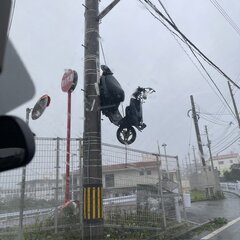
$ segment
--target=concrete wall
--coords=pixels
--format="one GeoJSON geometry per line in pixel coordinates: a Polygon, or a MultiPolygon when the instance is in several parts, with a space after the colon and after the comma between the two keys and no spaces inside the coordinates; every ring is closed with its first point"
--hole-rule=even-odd
{"type": "Polygon", "coordinates": [[[194,189],[204,191],[205,191],[207,187],[208,189],[213,188],[213,192],[220,191],[220,184],[219,180],[218,173],[216,170],[213,172],[208,169],[203,170],[202,168],[202,170],[197,172],[190,175],[189,178],[191,189],[192,190],[194,189]]]}

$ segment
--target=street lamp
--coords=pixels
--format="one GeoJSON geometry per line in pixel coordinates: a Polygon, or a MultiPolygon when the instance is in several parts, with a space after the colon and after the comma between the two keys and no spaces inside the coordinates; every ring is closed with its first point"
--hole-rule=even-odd
{"type": "Polygon", "coordinates": [[[169,172],[168,164],[168,160],[166,150],[167,144],[165,143],[163,143],[162,146],[164,149],[165,160],[166,164],[167,178],[170,179],[169,172]]]}

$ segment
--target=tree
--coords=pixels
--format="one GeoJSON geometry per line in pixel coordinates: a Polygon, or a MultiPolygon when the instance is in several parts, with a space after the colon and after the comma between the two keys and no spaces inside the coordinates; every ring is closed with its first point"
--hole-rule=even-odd
{"type": "Polygon", "coordinates": [[[237,169],[233,168],[229,171],[224,172],[224,176],[226,181],[234,181],[234,182],[238,180],[239,182],[240,178],[240,169],[237,169]]]}

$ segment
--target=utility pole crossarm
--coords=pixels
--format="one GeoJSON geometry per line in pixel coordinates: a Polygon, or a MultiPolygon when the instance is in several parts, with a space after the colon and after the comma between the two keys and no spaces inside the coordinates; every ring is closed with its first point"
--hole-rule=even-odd
{"type": "Polygon", "coordinates": [[[105,8],[98,16],[98,20],[100,20],[110,12],[120,1],[121,0],[115,0],[105,8]]]}

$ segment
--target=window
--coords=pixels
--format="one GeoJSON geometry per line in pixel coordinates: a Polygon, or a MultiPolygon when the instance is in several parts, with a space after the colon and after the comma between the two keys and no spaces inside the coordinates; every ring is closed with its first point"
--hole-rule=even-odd
{"type": "Polygon", "coordinates": [[[219,161],[219,163],[218,161],[219,165],[223,165],[224,163],[224,161],[219,161]]]}
{"type": "Polygon", "coordinates": [[[151,175],[151,170],[147,170],[147,175],[151,175]]]}
{"type": "Polygon", "coordinates": [[[143,176],[144,175],[144,171],[142,169],[139,173],[140,176],[143,176]]]}
{"type": "Polygon", "coordinates": [[[108,187],[114,187],[114,174],[109,174],[105,175],[105,186],[108,187]]]}

